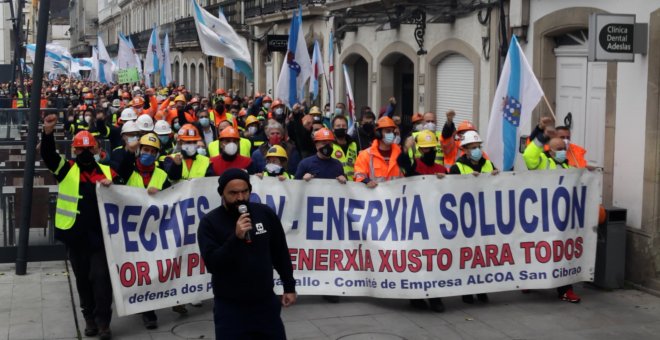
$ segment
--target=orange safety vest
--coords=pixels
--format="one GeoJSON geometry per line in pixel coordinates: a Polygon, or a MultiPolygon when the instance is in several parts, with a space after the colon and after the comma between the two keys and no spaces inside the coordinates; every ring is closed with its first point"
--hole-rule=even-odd
{"type": "Polygon", "coordinates": [[[354,180],[357,182],[361,182],[368,178],[370,181],[383,182],[398,178],[402,178],[403,174],[397,162],[397,158],[401,154],[401,150],[400,146],[396,144],[392,144],[392,150],[388,164],[381,154],[378,148],[380,141],[378,140],[374,140],[370,148],[360,151],[357,157],[354,168],[355,172],[354,180]]]}

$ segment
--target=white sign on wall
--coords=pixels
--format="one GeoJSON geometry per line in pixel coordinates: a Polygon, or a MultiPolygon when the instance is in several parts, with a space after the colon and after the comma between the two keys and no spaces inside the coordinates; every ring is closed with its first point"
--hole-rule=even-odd
{"type": "Polygon", "coordinates": [[[590,16],[589,29],[589,61],[623,61],[634,62],[634,57],[633,45],[635,22],[635,15],[619,14],[593,14],[590,16]]]}

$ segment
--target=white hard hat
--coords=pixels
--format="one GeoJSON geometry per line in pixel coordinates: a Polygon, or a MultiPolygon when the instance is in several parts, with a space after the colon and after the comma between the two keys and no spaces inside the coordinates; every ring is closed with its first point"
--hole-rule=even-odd
{"type": "Polygon", "coordinates": [[[123,121],[129,121],[138,119],[137,114],[133,108],[129,107],[122,110],[120,117],[120,119],[123,121]]]}
{"type": "Polygon", "coordinates": [[[137,118],[136,122],[138,127],[140,131],[144,131],[149,132],[153,131],[154,127],[154,123],[152,118],[147,114],[142,114],[137,118]]]}
{"type": "Polygon", "coordinates": [[[173,132],[172,131],[172,130],[169,123],[167,121],[163,120],[157,120],[154,126],[154,132],[159,135],[167,135],[173,132]]]}
{"type": "Polygon", "coordinates": [[[122,127],[121,130],[121,134],[133,132],[139,132],[140,130],[138,127],[136,122],[131,120],[130,120],[126,122],[125,122],[122,127]]]}
{"type": "Polygon", "coordinates": [[[481,143],[483,142],[481,138],[477,132],[475,131],[469,130],[471,131],[466,131],[463,135],[461,141],[461,146],[464,146],[471,143],[481,143]]]}

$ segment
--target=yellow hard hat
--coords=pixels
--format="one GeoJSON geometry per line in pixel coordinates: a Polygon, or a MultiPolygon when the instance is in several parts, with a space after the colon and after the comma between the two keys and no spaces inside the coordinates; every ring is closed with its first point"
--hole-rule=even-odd
{"type": "Polygon", "coordinates": [[[251,115],[247,117],[245,122],[245,126],[248,126],[254,123],[255,123],[259,122],[258,118],[252,115],[251,115]]]}
{"type": "Polygon", "coordinates": [[[418,133],[415,140],[417,147],[423,148],[430,147],[437,147],[438,143],[435,133],[429,130],[423,130],[418,133]]]}
{"type": "Polygon", "coordinates": [[[185,104],[186,100],[185,96],[184,96],[180,94],[181,95],[176,96],[174,100],[174,102],[183,101],[185,104]]]}
{"type": "Polygon", "coordinates": [[[309,112],[310,115],[320,115],[321,113],[321,112],[318,106],[315,106],[311,107],[311,108],[309,112]]]}
{"type": "Polygon", "coordinates": [[[288,159],[287,153],[285,149],[282,146],[278,145],[273,145],[273,146],[269,148],[267,152],[266,157],[281,157],[287,159],[288,159]]]}
{"type": "Polygon", "coordinates": [[[147,133],[140,138],[139,142],[141,146],[148,145],[146,146],[151,146],[159,150],[161,145],[160,140],[156,134],[154,133],[147,133]]]}

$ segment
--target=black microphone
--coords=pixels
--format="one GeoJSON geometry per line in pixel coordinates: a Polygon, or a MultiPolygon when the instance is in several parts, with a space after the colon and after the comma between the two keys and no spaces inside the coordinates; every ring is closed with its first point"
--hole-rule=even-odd
{"type": "MultiPolygon", "coordinates": [[[[244,204],[242,204],[238,206],[238,211],[241,215],[247,213],[248,213],[248,209],[246,205],[244,204]]],[[[249,229],[245,234],[244,239],[247,244],[251,244],[252,242],[250,234],[250,233],[249,229]]]]}

